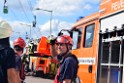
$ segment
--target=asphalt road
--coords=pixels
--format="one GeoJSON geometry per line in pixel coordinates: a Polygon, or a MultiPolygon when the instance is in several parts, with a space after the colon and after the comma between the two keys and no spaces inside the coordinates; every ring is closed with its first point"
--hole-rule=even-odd
{"type": "Polygon", "coordinates": [[[28,83],[54,83],[53,79],[47,79],[39,77],[27,76],[26,75],[26,79],[25,82],[28,83]]]}

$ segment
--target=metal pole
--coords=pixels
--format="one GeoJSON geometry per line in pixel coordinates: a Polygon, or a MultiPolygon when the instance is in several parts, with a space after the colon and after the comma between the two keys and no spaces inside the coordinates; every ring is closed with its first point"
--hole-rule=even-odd
{"type": "Polygon", "coordinates": [[[51,16],[50,14],[50,36],[52,32],[52,15],[53,11],[44,9],[36,8],[36,10],[40,10],[48,12],[50,12],[51,16]]]}
{"type": "Polygon", "coordinates": [[[50,21],[50,36],[52,33],[52,11],[49,12],[51,12],[50,21]]]}
{"type": "Polygon", "coordinates": [[[31,27],[32,29],[31,25],[22,23],[19,24],[23,25],[28,26],[30,30],[30,38],[28,39],[31,39],[31,27]]]}
{"type": "Polygon", "coordinates": [[[30,27],[30,40],[31,38],[31,25],[30,27]]]}

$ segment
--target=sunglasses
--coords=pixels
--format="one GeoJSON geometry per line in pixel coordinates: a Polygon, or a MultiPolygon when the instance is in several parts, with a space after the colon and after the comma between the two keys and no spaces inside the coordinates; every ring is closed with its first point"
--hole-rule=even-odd
{"type": "Polygon", "coordinates": [[[20,48],[16,49],[13,49],[17,51],[22,51],[22,49],[18,49],[20,48]]]}
{"type": "Polygon", "coordinates": [[[66,44],[62,43],[57,43],[57,46],[64,46],[66,44]]]}

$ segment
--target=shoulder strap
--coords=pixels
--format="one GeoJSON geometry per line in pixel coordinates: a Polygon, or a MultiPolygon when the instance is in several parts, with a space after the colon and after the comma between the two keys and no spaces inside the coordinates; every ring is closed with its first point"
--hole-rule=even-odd
{"type": "Polygon", "coordinates": [[[79,62],[76,56],[75,55],[70,53],[71,54],[68,54],[65,58],[71,57],[76,60],[77,64],[77,67],[73,81],[74,80],[75,80],[77,76],[79,66],[79,62]]]}
{"type": "Polygon", "coordinates": [[[71,57],[76,60],[77,64],[79,64],[79,62],[77,58],[74,54],[69,53],[65,58],[71,57]]]}

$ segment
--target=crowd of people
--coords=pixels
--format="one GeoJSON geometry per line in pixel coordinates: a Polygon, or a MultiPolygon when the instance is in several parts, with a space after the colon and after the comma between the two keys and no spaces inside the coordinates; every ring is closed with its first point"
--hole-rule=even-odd
{"type": "MultiPolygon", "coordinates": [[[[9,41],[9,39],[12,33],[12,29],[10,25],[6,22],[4,20],[0,20],[0,83],[24,83],[25,78],[24,67],[24,62],[23,57],[25,56],[23,52],[26,45],[25,40],[20,37],[16,39],[13,43],[13,48],[11,48],[9,41]]],[[[78,69],[78,61],[75,55],[71,53],[72,48],[73,44],[73,41],[71,37],[66,35],[61,35],[53,39],[51,39],[49,40],[51,45],[51,52],[53,56],[53,58],[56,58],[58,60],[59,64],[58,70],[55,77],[54,83],[76,83],[74,82],[75,80],[77,75],[78,69]]]]}

